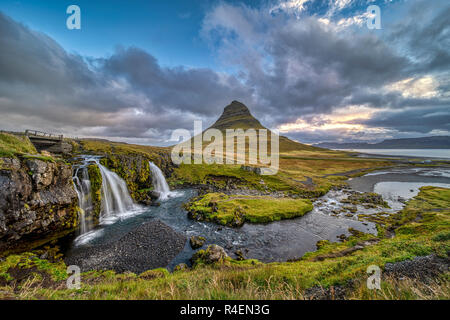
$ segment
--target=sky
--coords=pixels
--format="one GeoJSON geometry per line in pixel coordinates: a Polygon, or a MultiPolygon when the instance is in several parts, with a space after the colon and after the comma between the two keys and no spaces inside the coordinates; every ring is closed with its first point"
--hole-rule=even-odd
{"type": "Polygon", "coordinates": [[[66,0],[12,1],[0,0],[0,129],[17,131],[33,129],[79,137],[95,137],[148,145],[171,145],[170,136],[174,129],[193,129],[194,120],[202,120],[206,129],[219,117],[224,107],[234,100],[242,101],[264,125],[302,143],[337,142],[376,142],[392,138],[403,138],[450,134],[450,2],[446,0],[267,0],[259,1],[179,0],[163,1],[151,0],[105,1],[66,0]],[[81,30],[69,30],[66,25],[67,7],[74,4],[81,8],[81,30]],[[371,4],[380,7],[381,29],[369,29],[367,25],[375,16],[367,10],[371,4]]]}

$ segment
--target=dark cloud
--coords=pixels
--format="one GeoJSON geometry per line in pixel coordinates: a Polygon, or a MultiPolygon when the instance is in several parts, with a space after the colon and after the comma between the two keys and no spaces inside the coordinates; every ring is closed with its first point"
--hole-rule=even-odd
{"type": "Polygon", "coordinates": [[[428,133],[434,130],[444,132],[450,132],[450,110],[448,106],[437,108],[426,108],[403,110],[393,110],[377,113],[369,120],[362,121],[363,124],[370,126],[394,129],[403,132],[414,132],[424,134],[428,133]]]}
{"type": "Polygon", "coordinates": [[[232,76],[217,73],[209,69],[183,68],[162,68],[155,58],[146,52],[137,48],[120,48],[108,59],[88,60],[76,55],[68,53],[53,40],[44,34],[36,32],[0,13],[0,113],[0,125],[2,129],[21,130],[31,127],[38,129],[70,133],[74,135],[89,135],[124,138],[149,139],[159,144],[170,137],[170,129],[181,128],[192,129],[194,119],[202,119],[211,124],[223,106],[227,105],[232,98],[247,100],[251,97],[251,91],[232,76]]]}
{"type": "Polygon", "coordinates": [[[246,103],[263,124],[272,127],[295,122],[299,117],[308,122],[317,115],[313,129],[287,132],[286,135],[305,142],[378,139],[436,132],[449,132],[450,44],[450,4],[440,1],[435,8],[422,1],[414,1],[406,15],[381,34],[360,28],[343,28],[332,22],[325,23],[316,16],[310,17],[293,15],[240,5],[218,4],[205,18],[201,35],[208,41],[229,70],[236,70],[235,75],[204,68],[164,67],[150,54],[138,48],[117,48],[110,58],[90,59],[66,52],[59,44],[46,35],[32,30],[0,13],[0,128],[12,130],[22,130],[28,127],[83,136],[109,137],[132,142],[159,144],[167,140],[172,130],[178,128],[192,129],[193,119],[203,119],[206,127],[212,123],[231,100],[239,100],[246,103]],[[339,115],[339,110],[357,106],[374,110],[371,118],[357,117],[347,120],[348,124],[363,125],[368,129],[359,131],[354,127],[325,130],[320,127],[331,122],[319,115],[339,115]],[[430,79],[431,83],[410,82],[400,84],[406,79],[426,79],[430,79]],[[420,88],[427,84],[434,94],[423,95],[420,88]]]}
{"type": "MultiPolygon", "coordinates": [[[[305,120],[311,115],[329,114],[352,105],[388,110],[392,117],[386,120],[386,125],[381,121],[359,120],[350,122],[385,128],[392,134],[406,135],[410,132],[426,134],[435,129],[448,129],[448,118],[440,119],[430,116],[424,122],[419,121],[420,117],[438,112],[450,106],[448,93],[450,69],[447,60],[450,49],[449,45],[450,5],[442,1],[438,1],[438,9],[427,4],[425,18],[418,16],[423,11],[419,8],[426,2],[414,1],[405,17],[397,16],[402,23],[387,27],[381,35],[365,28],[365,24],[359,28],[343,28],[329,20],[325,23],[315,17],[287,18],[283,16],[259,14],[255,19],[256,10],[241,6],[224,5],[210,13],[203,28],[205,33],[222,38],[218,51],[224,54],[224,61],[238,64],[244,74],[246,84],[255,89],[254,113],[262,119],[264,123],[274,126],[301,118],[305,120]],[[420,79],[426,77],[434,79],[435,94],[420,96],[420,87],[423,83],[412,83],[394,91],[392,85],[409,78],[420,79]],[[414,94],[404,94],[412,85],[416,86],[414,94]],[[241,22],[246,20],[251,28],[241,22]],[[416,125],[405,125],[406,122],[416,125]]],[[[330,140],[325,131],[311,131],[285,133],[300,140],[330,140]]],[[[328,135],[353,140],[357,134],[354,130],[329,130],[328,135]]]]}

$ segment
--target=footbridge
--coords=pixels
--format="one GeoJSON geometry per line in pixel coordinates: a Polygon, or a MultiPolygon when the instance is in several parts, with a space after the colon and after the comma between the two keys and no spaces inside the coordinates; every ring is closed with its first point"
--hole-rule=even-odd
{"type": "Polygon", "coordinates": [[[53,153],[70,153],[72,150],[72,146],[69,142],[65,141],[63,135],[57,135],[40,131],[34,130],[26,130],[25,135],[29,138],[31,142],[39,152],[43,151],[47,151],[53,153]]]}

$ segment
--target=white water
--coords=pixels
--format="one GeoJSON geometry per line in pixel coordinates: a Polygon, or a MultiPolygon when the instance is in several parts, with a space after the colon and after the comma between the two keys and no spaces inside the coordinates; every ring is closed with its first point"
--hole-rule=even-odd
{"type": "Polygon", "coordinates": [[[74,183],[79,202],[80,212],[79,216],[80,222],[80,234],[84,234],[92,229],[92,223],[90,219],[86,219],[87,215],[91,214],[92,208],[91,185],[88,173],[87,167],[76,168],[73,178],[74,183]],[[81,177],[78,175],[81,174],[81,177]]]}
{"type": "Polygon", "coordinates": [[[97,232],[93,230],[92,215],[92,210],[91,185],[87,167],[90,163],[98,166],[102,177],[101,196],[102,201],[101,206],[101,210],[99,219],[101,224],[111,223],[120,218],[134,215],[139,212],[140,207],[134,203],[128,191],[125,181],[116,174],[100,164],[97,157],[84,158],[84,160],[80,167],[76,168],[73,179],[81,210],[80,215],[80,236],[76,239],[76,243],[84,243],[97,235],[97,232]]]}
{"type": "Polygon", "coordinates": [[[117,174],[107,169],[97,161],[97,164],[100,170],[102,177],[102,205],[100,218],[100,222],[113,217],[136,209],[136,207],[128,191],[127,186],[124,180],[120,178],[117,174]]]}
{"type": "Polygon", "coordinates": [[[163,201],[171,197],[175,197],[179,195],[177,192],[171,192],[166,180],[160,168],[150,161],[149,164],[152,175],[152,181],[154,188],[154,190],[158,192],[159,194],[159,200],[163,201]]]}

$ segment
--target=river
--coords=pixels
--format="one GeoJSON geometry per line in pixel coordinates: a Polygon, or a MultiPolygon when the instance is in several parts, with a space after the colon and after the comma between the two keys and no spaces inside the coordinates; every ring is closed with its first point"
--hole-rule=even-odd
{"type": "MultiPolygon", "coordinates": [[[[145,207],[139,211],[111,222],[102,224],[82,237],[83,242],[78,239],[65,254],[72,261],[89,258],[93,249],[109,243],[116,242],[140,226],[153,220],[159,220],[186,237],[184,248],[166,267],[170,269],[180,263],[188,263],[193,253],[188,240],[193,235],[204,236],[207,240],[205,246],[213,243],[224,247],[230,256],[235,257],[236,250],[241,250],[247,258],[253,258],[264,262],[283,261],[299,258],[307,252],[316,250],[316,243],[320,240],[338,241],[342,234],[349,236],[349,228],[376,235],[376,228],[373,223],[358,221],[358,214],[371,214],[385,211],[394,212],[401,209],[404,201],[416,195],[420,186],[433,185],[450,188],[450,168],[405,168],[373,172],[361,177],[350,179],[349,183],[352,190],[334,190],[315,201],[313,210],[302,217],[265,224],[245,224],[240,228],[231,228],[207,222],[199,222],[189,219],[181,205],[197,194],[195,189],[185,189],[177,192],[176,196],[163,201],[159,207],[145,207]],[[340,201],[346,198],[353,191],[365,192],[372,191],[381,193],[392,209],[378,208],[369,209],[357,205],[358,211],[354,214],[340,210],[347,205],[340,201]]],[[[114,259],[114,253],[108,252],[109,259],[114,259]]],[[[91,268],[99,268],[94,263],[91,268]]]]}

